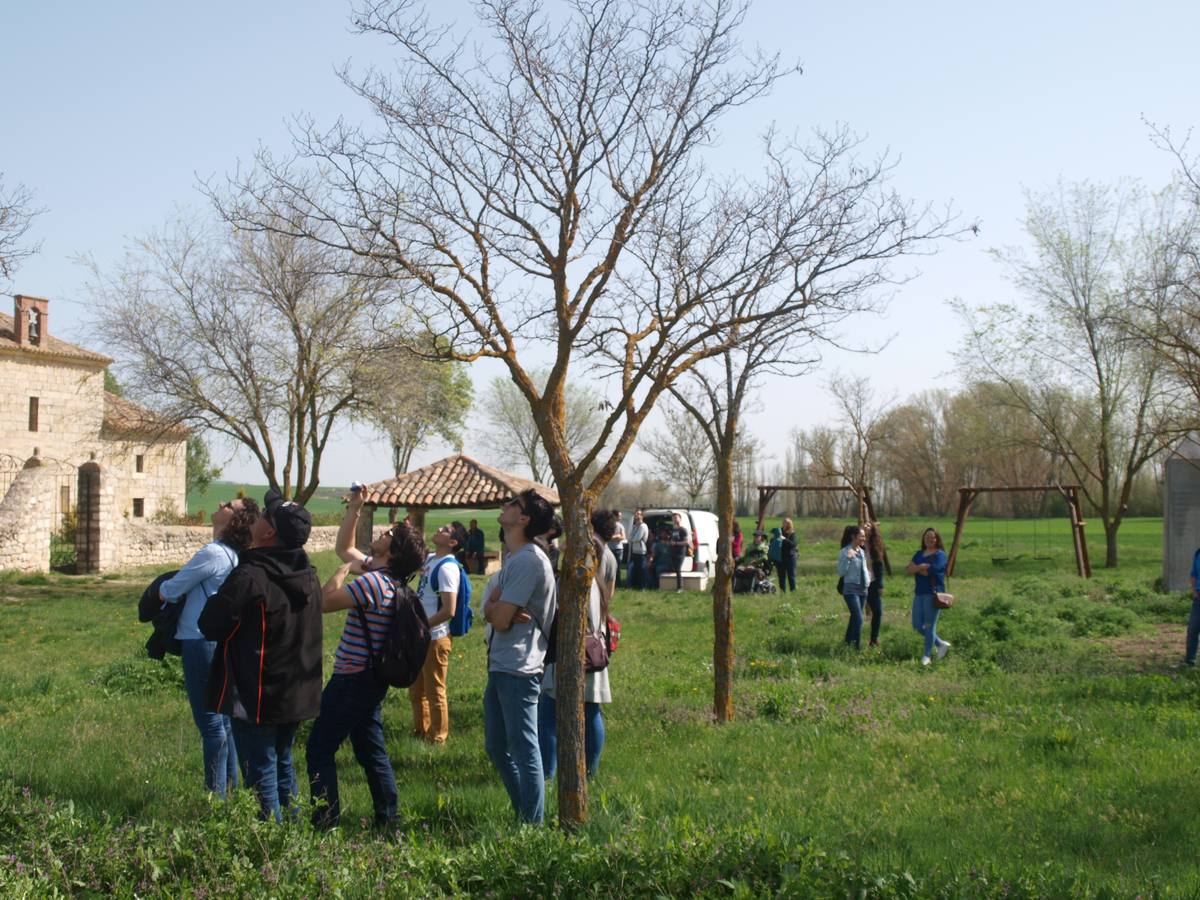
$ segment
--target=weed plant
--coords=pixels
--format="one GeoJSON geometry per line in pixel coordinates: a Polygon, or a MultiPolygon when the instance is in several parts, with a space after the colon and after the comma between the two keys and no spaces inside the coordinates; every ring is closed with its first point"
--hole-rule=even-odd
{"type": "MultiPolygon", "coordinates": [[[[854,652],[841,643],[847,614],[835,590],[836,534],[805,546],[796,593],[736,597],[736,721],[721,727],[711,722],[711,605],[707,595],[619,591],[613,605],[624,629],[611,672],[615,702],[605,710],[608,739],[592,792],[592,819],[577,835],[517,827],[482,746],[482,697],[486,659],[480,628],[455,643],[449,673],[451,737],[443,749],[409,739],[409,708],[404,692],[392,690],[385,704],[385,727],[401,793],[399,826],[385,835],[369,830],[370,801],[362,775],[347,748],[339,755],[344,814],[341,830],[318,835],[301,820],[281,827],[258,823],[245,790],[223,803],[202,792],[200,745],[182,691],[178,661],[145,659],[146,627],[135,622],[136,599],[150,571],[113,578],[0,575],[0,893],[237,896],[393,895],[682,896],[1190,896],[1200,892],[1194,849],[1197,845],[1195,741],[1200,729],[1200,678],[1178,667],[1187,599],[1157,593],[1159,520],[1135,520],[1123,527],[1122,568],[1084,582],[1067,567],[1029,559],[994,566],[987,554],[964,550],[951,588],[960,599],[938,627],[954,647],[946,660],[922,670],[919,638],[908,627],[912,580],[900,573],[924,522],[905,522],[911,539],[889,544],[896,575],[886,581],[881,650],[854,652]]],[[[343,617],[326,617],[327,674],[343,617]]],[[[297,739],[297,767],[303,773],[306,725],[297,739]]],[[[324,576],[335,566],[329,553],[315,557],[324,576]]]]}

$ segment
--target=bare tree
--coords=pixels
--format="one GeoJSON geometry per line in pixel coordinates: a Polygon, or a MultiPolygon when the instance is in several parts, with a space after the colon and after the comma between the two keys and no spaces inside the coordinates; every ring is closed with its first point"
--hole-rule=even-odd
{"type": "Polygon", "coordinates": [[[553,18],[534,0],[491,0],[475,8],[492,41],[473,55],[423,16],[413,0],[368,2],[355,17],[359,30],[388,39],[400,56],[398,75],[342,73],[345,81],[375,112],[380,129],[369,135],[340,123],[327,131],[301,122],[296,161],[260,156],[257,170],[237,180],[277,214],[231,209],[245,228],[282,229],[349,251],[416,287],[405,299],[423,327],[446,337],[456,359],[500,359],[529,406],[563,505],[567,542],[562,562],[557,679],[559,715],[559,821],[567,829],[587,820],[582,721],[582,645],[595,555],[589,538],[591,509],[626,457],[644,420],[665,390],[693,367],[737,345],[745,328],[822,303],[815,280],[837,281],[849,258],[885,254],[926,226],[922,214],[886,195],[855,206],[855,185],[871,180],[870,165],[827,202],[817,219],[802,214],[826,185],[819,176],[792,186],[787,168],[776,164],[765,186],[715,181],[705,173],[697,152],[714,139],[721,116],[763,95],[790,69],[774,57],[744,54],[736,37],[746,11],[740,0],[720,0],[701,6],[575,2],[553,18]],[[572,453],[566,431],[567,383],[605,378],[607,387],[603,425],[593,445],[572,453]],[[551,360],[544,385],[537,382],[532,360],[551,360]]]}
{"type": "MultiPolygon", "coordinates": [[[[510,378],[495,377],[488,386],[483,406],[483,416],[489,428],[478,437],[508,466],[527,466],[533,480],[542,483],[550,483],[554,477],[533,412],[526,398],[510,378]]],[[[571,383],[564,386],[563,434],[566,447],[573,458],[593,446],[604,424],[604,402],[600,393],[579,383],[571,383]]],[[[549,377],[547,369],[530,372],[531,381],[536,385],[545,385],[549,377]]]]}
{"type": "Polygon", "coordinates": [[[655,476],[684,495],[690,508],[698,506],[700,498],[708,494],[712,485],[714,462],[711,445],[703,427],[684,409],[667,403],[659,407],[666,421],[664,426],[647,432],[648,440],[640,443],[644,451],[654,461],[646,470],[647,475],[655,476]]]}
{"type": "Polygon", "coordinates": [[[379,280],[344,274],[335,250],[276,231],[248,232],[220,223],[197,225],[180,218],[162,232],[136,241],[116,270],[104,273],[93,264],[90,288],[96,328],[121,361],[122,378],[129,393],[159,410],[168,420],[201,426],[250,451],[270,485],[304,503],[318,487],[321,459],[335,425],[357,405],[356,381],[359,369],[379,348],[364,348],[363,339],[389,331],[381,312],[389,300],[379,280]]]}
{"type": "Polygon", "coordinates": [[[33,192],[19,183],[7,189],[4,182],[4,173],[0,171],[0,277],[10,278],[24,260],[38,251],[40,245],[23,243],[34,219],[42,211],[34,206],[33,192]]]}
{"type": "Polygon", "coordinates": [[[1005,386],[1005,400],[1038,421],[1042,449],[1058,457],[1101,519],[1106,535],[1106,567],[1118,565],[1117,537],[1137,474],[1180,429],[1177,406],[1160,360],[1136,342],[1126,340],[1125,311],[1148,280],[1157,241],[1149,225],[1157,219],[1156,202],[1132,184],[1109,187],[1086,184],[1060,185],[1054,192],[1027,195],[1026,229],[1033,244],[1032,259],[1016,248],[995,252],[1017,285],[1035,305],[1028,315],[1005,305],[970,309],[959,302],[958,310],[969,327],[969,339],[958,360],[964,369],[976,377],[1005,386]]]}
{"type": "Polygon", "coordinates": [[[392,346],[372,354],[357,368],[357,388],[366,416],[389,439],[394,473],[400,474],[409,470],[413,454],[420,448],[436,440],[455,447],[461,447],[463,430],[472,404],[473,386],[464,364],[451,360],[432,360],[413,352],[412,348],[436,341],[432,335],[420,334],[401,338],[392,346]]]}
{"type": "Polygon", "coordinates": [[[828,388],[841,414],[844,435],[836,473],[861,499],[873,473],[872,460],[879,448],[889,438],[889,421],[887,414],[893,398],[877,399],[868,381],[851,375],[839,374],[829,378],[828,388]]]}

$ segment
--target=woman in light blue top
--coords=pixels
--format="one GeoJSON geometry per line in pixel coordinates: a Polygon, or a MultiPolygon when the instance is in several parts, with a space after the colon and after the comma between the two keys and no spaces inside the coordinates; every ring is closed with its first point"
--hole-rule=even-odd
{"type": "Polygon", "coordinates": [[[181,643],[185,686],[194,721],[201,737],[204,759],[206,787],[223,798],[228,788],[238,785],[237,757],[229,718],[206,708],[206,690],[216,643],[205,639],[198,626],[197,621],[209,597],[216,593],[238,562],[238,554],[249,546],[250,526],[258,516],[258,506],[253,500],[240,498],[221,505],[212,515],[213,541],[205,545],[170,579],[161,586],[160,595],[164,602],[184,601],[175,636],[181,643]]]}
{"type": "Polygon", "coordinates": [[[844,528],[838,560],[838,574],[842,581],[842,591],[850,616],[844,641],[860,650],[863,619],[863,606],[871,581],[871,567],[867,552],[864,547],[867,538],[865,530],[856,524],[844,528]]]}
{"type": "Polygon", "coordinates": [[[915,593],[912,610],[912,628],[923,636],[924,644],[921,666],[929,666],[935,653],[938,660],[943,659],[951,647],[950,643],[943,640],[937,635],[936,628],[940,610],[934,603],[934,594],[945,590],[945,575],[947,559],[942,540],[936,529],[930,527],[925,530],[922,537],[922,546],[914,555],[906,570],[910,574],[914,575],[915,593]]]}

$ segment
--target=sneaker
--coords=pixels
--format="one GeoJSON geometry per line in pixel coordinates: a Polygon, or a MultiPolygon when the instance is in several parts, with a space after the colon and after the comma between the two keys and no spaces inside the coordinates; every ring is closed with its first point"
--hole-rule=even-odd
{"type": "Polygon", "coordinates": [[[928,656],[923,656],[920,661],[920,664],[924,667],[928,667],[931,663],[931,658],[928,656]]]}
{"type": "Polygon", "coordinates": [[[951,644],[948,642],[942,641],[936,651],[936,658],[940,661],[945,657],[951,648],[951,644]]]}

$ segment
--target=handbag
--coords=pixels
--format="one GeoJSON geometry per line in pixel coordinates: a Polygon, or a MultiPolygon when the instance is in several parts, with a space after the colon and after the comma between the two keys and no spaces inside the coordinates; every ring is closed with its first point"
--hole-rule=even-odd
{"type": "Polygon", "coordinates": [[[601,671],[607,668],[610,654],[607,639],[602,632],[589,630],[585,635],[584,643],[585,673],[593,673],[601,671]]]}
{"type": "Polygon", "coordinates": [[[945,592],[935,592],[933,594],[933,604],[936,608],[943,609],[947,609],[953,606],[955,602],[955,598],[953,594],[945,592]]]}

